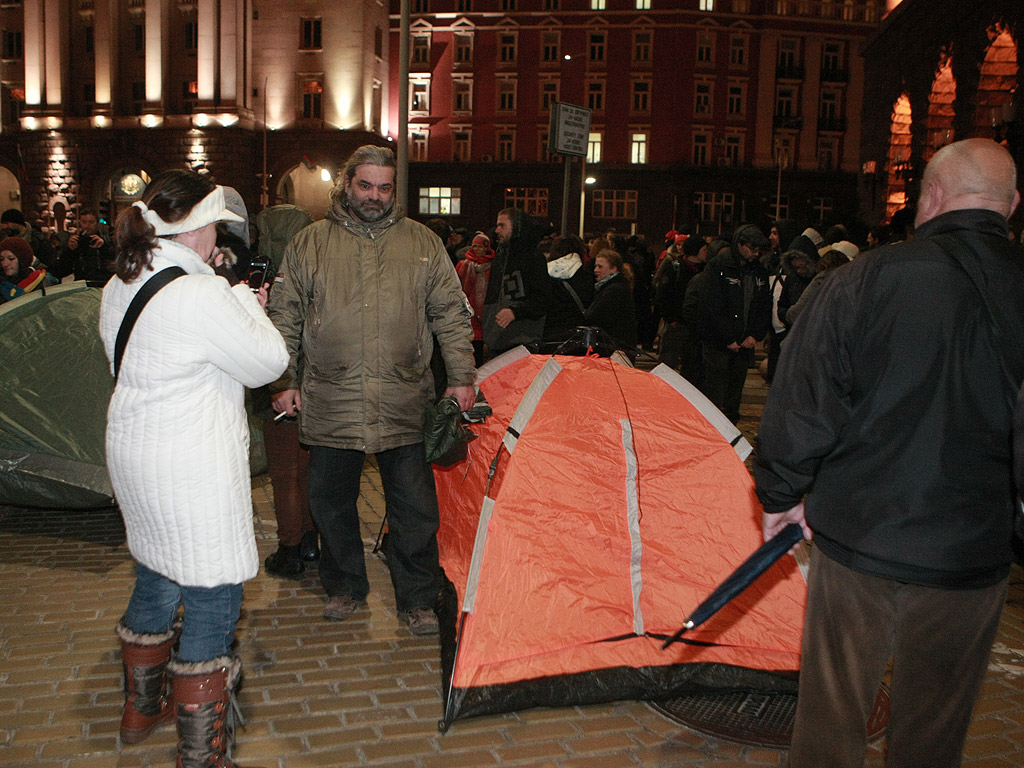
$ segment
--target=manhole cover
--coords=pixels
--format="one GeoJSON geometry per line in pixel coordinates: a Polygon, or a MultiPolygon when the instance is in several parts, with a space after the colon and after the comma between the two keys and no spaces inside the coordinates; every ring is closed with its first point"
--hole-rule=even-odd
{"type": "MultiPolygon", "coordinates": [[[[652,708],[674,721],[707,735],[753,746],[788,748],[791,738],[797,698],[795,693],[755,692],[739,692],[698,694],[657,702],[648,702],[652,708]]],[[[883,735],[889,716],[889,694],[884,685],[878,693],[873,711],[868,722],[868,741],[875,741],[883,735]]]]}

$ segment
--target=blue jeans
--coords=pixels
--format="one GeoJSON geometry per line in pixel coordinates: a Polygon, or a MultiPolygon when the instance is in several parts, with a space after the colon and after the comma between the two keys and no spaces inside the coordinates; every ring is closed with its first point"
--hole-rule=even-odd
{"type": "MultiPolygon", "coordinates": [[[[398,611],[407,611],[421,607],[434,608],[440,585],[440,571],[437,540],[439,517],[433,473],[425,458],[423,443],[417,443],[380,452],[376,456],[384,491],[389,534],[386,552],[398,611]]],[[[369,591],[357,505],[361,474],[365,456],[364,452],[311,445],[309,455],[308,485],[310,510],[321,537],[320,578],[328,596],[347,595],[358,601],[364,600],[369,591]]]]}
{"type": "Polygon", "coordinates": [[[184,619],[177,658],[184,663],[204,662],[221,656],[230,655],[242,600],[242,584],[223,585],[211,588],[199,587],[183,587],[141,564],[136,563],[136,584],[123,619],[124,624],[130,631],[141,634],[162,634],[170,630],[177,615],[179,606],[184,605],[184,619]]]}

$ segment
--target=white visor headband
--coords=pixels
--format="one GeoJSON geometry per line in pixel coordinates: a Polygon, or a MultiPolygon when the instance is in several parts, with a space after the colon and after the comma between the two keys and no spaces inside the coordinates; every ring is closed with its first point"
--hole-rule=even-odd
{"type": "Polygon", "coordinates": [[[243,218],[227,209],[225,201],[224,188],[219,185],[192,208],[187,217],[176,222],[166,222],[154,211],[148,208],[144,201],[136,201],[133,205],[141,210],[144,219],[154,228],[156,236],[164,236],[175,235],[200,229],[212,223],[223,221],[245,222],[243,218]]]}

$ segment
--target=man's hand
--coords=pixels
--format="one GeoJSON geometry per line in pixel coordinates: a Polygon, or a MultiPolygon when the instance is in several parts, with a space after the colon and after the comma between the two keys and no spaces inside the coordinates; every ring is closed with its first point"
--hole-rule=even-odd
{"type": "Polygon", "coordinates": [[[290,417],[294,417],[302,408],[301,396],[298,389],[287,389],[272,395],[272,406],[273,410],[279,413],[284,411],[290,417]]]}
{"type": "Polygon", "coordinates": [[[812,540],[812,532],[805,520],[804,502],[800,503],[784,512],[771,514],[763,512],[763,538],[765,542],[773,538],[790,523],[798,523],[803,530],[804,540],[812,540]]]}
{"type": "Polygon", "coordinates": [[[752,337],[748,336],[741,342],[739,346],[746,349],[753,349],[756,345],[756,340],[752,337]]]}
{"type": "Polygon", "coordinates": [[[444,393],[444,397],[455,397],[462,411],[468,411],[474,407],[476,396],[475,386],[471,385],[462,386],[448,387],[444,393]]]}
{"type": "Polygon", "coordinates": [[[738,352],[740,347],[736,341],[731,343],[727,345],[727,350],[734,352],[738,352]]]}
{"type": "Polygon", "coordinates": [[[495,320],[499,327],[505,328],[513,322],[516,318],[512,309],[506,307],[498,311],[495,316],[495,320]]]}
{"type": "Polygon", "coordinates": [[[78,247],[79,237],[77,233],[70,235],[67,245],[70,250],[76,250],[78,247]]]}

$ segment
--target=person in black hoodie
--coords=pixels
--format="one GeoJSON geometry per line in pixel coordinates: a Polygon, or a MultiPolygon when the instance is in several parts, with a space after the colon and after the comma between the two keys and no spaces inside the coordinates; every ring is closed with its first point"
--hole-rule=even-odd
{"type": "Polygon", "coordinates": [[[769,241],[755,225],[745,224],[736,229],[730,247],[710,260],[705,270],[706,278],[701,285],[701,329],[705,384],[705,395],[735,424],[739,419],[739,409],[747,371],[753,364],[756,344],[764,338],[770,325],[771,301],[768,285],[768,274],[758,258],[769,246],[769,241]]]}
{"type": "Polygon", "coordinates": [[[988,139],[968,139],[941,148],[924,169],[913,240],[873,250],[832,273],[789,334],[761,419],[755,473],[766,541],[793,522],[813,537],[795,726],[789,758],[791,768],[859,768],[864,761],[866,724],[887,666],[892,668],[888,763],[901,766],[958,766],[974,702],[983,680],[1007,591],[1014,517],[1020,515],[1010,452],[1013,406],[1024,375],[1024,262],[1007,237],[1007,220],[1019,203],[1014,162],[1008,150],[988,139]]]}
{"type": "Polygon", "coordinates": [[[550,288],[545,262],[537,247],[545,231],[543,226],[520,210],[507,207],[498,213],[495,234],[497,246],[486,295],[483,314],[483,336],[490,353],[496,354],[520,344],[535,345],[541,341],[550,288]]]}

